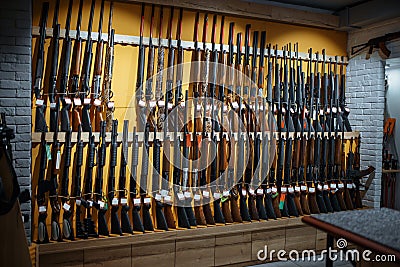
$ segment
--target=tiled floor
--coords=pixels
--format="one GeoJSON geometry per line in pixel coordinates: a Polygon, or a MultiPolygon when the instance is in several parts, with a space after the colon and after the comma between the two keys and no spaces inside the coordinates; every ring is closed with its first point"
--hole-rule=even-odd
{"type": "MultiPolygon", "coordinates": [[[[325,261],[319,261],[307,260],[305,261],[280,261],[262,264],[251,266],[252,267],[310,267],[325,267],[325,261]]],[[[353,265],[348,261],[335,261],[333,264],[334,267],[353,267],[353,265]]]]}

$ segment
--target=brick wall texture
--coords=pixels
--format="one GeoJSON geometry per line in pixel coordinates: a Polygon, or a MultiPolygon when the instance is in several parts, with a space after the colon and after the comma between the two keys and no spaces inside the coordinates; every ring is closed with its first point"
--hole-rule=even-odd
{"type": "MultiPolygon", "coordinates": [[[[0,112],[5,112],[7,116],[7,122],[10,127],[14,129],[16,137],[12,142],[14,161],[13,163],[21,186],[21,190],[27,189],[31,190],[31,31],[32,27],[31,23],[31,1],[23,0],[14,0],[12,1],[0,1],[0,112]]],[[[21,205],[22,212],[31,218],[31,203],[29,202],[21,205]]],[[[31,220],[24,222],[28,240],[30,240],[31,220]]]]}
{"type": "MultiPolygon", "coordinates": [[[[367,49],[349,60],[349,64],[347,68],[347,86],[346,97],[351,111],[350,120],[354,129],[361,132],[361,167],[365,168],[370,165],[376,167],[376,174],[371,186],[364,200],[364,204],[374,207],[380,207],[381,193],[382,152],[385,103],[385,60],[381,58],[378,51],[375,51],[367,61],[366,57],[367,49]]],[[[400,18],[383,22],[359,30],[351,31],[348,36],[348,50],[350,56],[351,47],[355,45],[364,43],[372,38],[381,36],[385,34],[398,31],[400,24],[400,18]]],[[[390,58],[395,58],[400,56],[400,40],[394,40],[387,43],[387,47],[392,51],[390,58]]]]}

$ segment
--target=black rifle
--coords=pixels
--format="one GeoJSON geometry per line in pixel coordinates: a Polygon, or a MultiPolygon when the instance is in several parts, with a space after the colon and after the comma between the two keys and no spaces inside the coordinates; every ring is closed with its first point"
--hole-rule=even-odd
{"type": "Polygon", "coordinates": [[[140,132],[144,132],[147,118],[146,110],[146,104],[143,100],[143,88],[144,70],[144,66],[145,56],[144,58],[145,48],[143,42],[144,20],[145,4],[142,4],[141,11],[140,37],[139,42],[138,64],[137,71],[136,89],[135,94],[136,92],[136,97],[137,103],[136,101],[137,130],[140,132]]]}
{"type": "Polygon", "coordinates": [[[95,149],[96,149],[94,140],[94,136],[90,131],[89,136],[89,141],[87,150],[86,163],[85,173],[84,190],[84,196],[85,202],[83,203],[86,210],[86,216],[84,219],[84,225],[85,231],[89,237],[98,237],[98,233],[96,231],[95,225],[93,219],[92,221],[91,209],[93,205],[93,192],[92,188],[93,184],[93,171],[95,164],[95,149]]]}
{"type": "Polygon", "coordinates": [[[72,149],[71,138],[72,132],[70,128],[65,135],[65,142],[63,155],[64,161],[62,175],[61,189],[60,193],[61,193],[63,208],[64,209],[63,216],[63,229],[62,227],[63,234],[63,238],[71,240],[74,240],[74,236],[72,228],[72,219],[71,221],[72,214],[70,197],[69,190],[69,172],[71,164],[71,153],[72,149]]]}
{"type": "Polygon", "coordinates": [[[80,118],[79,114],[77,110],[75,110],[77,118],[78,123],[78,131],[76,148],[74,156],[74,161],[75,159],[74,165],[75,169],[74,171],[75,175],[74,180],[74,185],[75,209],[75,217],[76,225],[75,229],[76,233],[75,236],[79,238],[88,238],[87,233],[85,232],[83,223],[81,219],[81,205],[86,201],[82,199],[81,181],[81,177],[83,161],[83,151],[84,145],[83,141],[81,137],[82,127],[81,128],[80,118]]]}
{"type": "Polygon", "coordinates": [[[127,192],[126,185],[126,171],[128,160],[128,134],[129,120],[124,120],[123,133],[120,168],[119,179],[119,200],[121,207],[121,229],[123,233],[133,233],[128,213],[130,208],[128,204],[126,192],[127,192]]]}
{"type": "Polygon", "coordinates": [[[91,97],[92,101],[92,106],[91,113],[94,113],[94,117],[95,119],[94,123],[94,127],[96,131],[100,131],[100,127],[102,120],[102,111],[103,113],[101,98],[102,97],[100,87],[101,89],[101,78],[103,69],[102,64],[103,66],[103,54],[104,42],[102,38],[102,29],[104,9],[104,0],[102,0],[101,3],[100,14],[98,28],[98,37],[96,47],[96,54],[95,56],[94,67],[92,85],[92,93],[91,97]]]}
{"type": "Polygon", "coordinates": [[[60,205],[58,201],[58,176],[60,168],[61,160],[60,144],[58,140],[58,133],[59,129],[58,125],[59,121],[59,112],[60,104],[59,99],[57,99],[56,108],[56,127],[53,136],[53,140],[51,156],[51,173],[49,193],[49,197],[52,211],[51,214],[51,239],[57,241],[61,241],[62,237],[60,228],[59,223],[60,205]]]}
{"type": "Polygon", "coordinates": [[[106,197],[103,193],[103,172],[105,164],[106,154],[106,122],[103,120],[100,125],[99,146],[97,156],[97,168],[96,173],[94,198],[95,202],[93,203],[94,207],[98,210],[98,231],[99,235],[108,236],[109,234],[108,226],[107,221],[105,216],[108,208],[106,197]]]}
{"type": "Polygon", "coordinates": [[[114,37],[115,31],[112,27],[113,6],[113,2],[111,2],[110,5],[109,21],[108,26],[108,40],[106,52],[105,63],[104,74],[103,91],[103,95],[104,103],[106,107],[106,131],[111,131],[112,127],[112,123],[114,116],[114,110],[115,110],[113,101],[111,101],[113,94],[111,87],[112,83],[113,68],[114,62],[114,37]]]}
{"type": "Polygon", "coordinates": [[[61,60],[59,72],[59,89],[60,87],[59,93],[60,93],[59,97],[62,103],[62,107],[60,112],[61,118],[61,131],[67,132],[71,129],[69,114],[71,106],[71,101],[68,95],[67,89],[68,85],[68,78],[71,55],[72,41],[69,35],[70,33],[70,24],[73,4],[73,0],[70,0],[68,10],[66,22],[65,33],[65,37],[63,41],[63,44],[61,60]]]}
{"type": "Polygon", "coordinates": [[[81,77],[80,92],[81,104],[83,101],[82,115],[81,113],[82,123],[82,130],[85,132],[92,132],[92,128],[91,124],[89,110],[90,112],[90,101],[91,103],[90,94],[91,91],[90,86],[90,73],[92,65],[92,56],[93,58],[92,45],[93,43],[91,37],[95,5],[96,0],[92,0],[88,28],[88,32],[86,44],[85,48],[83,64],[81,72],[81,77]]]}
{"type": "Polygon", "coordinates": [[[340,98],[339,102],[339,106],[341,110],[341,116],[344,126],[345,131],[350,132],[352,132],[352,128],[349,121],[348,117],[350,113],[350,109],[348,107],[347,108],[345,91],[346,87],[346,75],[344,71],[344,65],[345,65],[344,61],[344,57],[342,55],[341,59],[340,70],[340,94],[339,98],[340,98]]]}
{"type": "Polygon", "coordinates": [[[77,126],[81,124],[80,116],[76,116],[80,113],[74,111],[82,105],[81,101],[79,87],[79,74],[81,67],[82,43],[82,39],[80,35],[80,30],[82,18],[83,0],[80,0],[79,7],[77,22],[76,31],[76,35],[73,50],[71,64],[70,72],[69,89],[69,93],[74,96],[74,101],[73,124],[73,131],[77,131],[79,126],[77,126]]]}
{"type": "Polygon", "coordinates": [[[37,195],[37,202],[39,214],[38,219],[38,238],[37,242],[41,244],[42,243],[49,243],[49,238],[47,228],[46,226],[47,210],[46,193],[49,189],[49,181],[45,180],[45,176],[47,161],[47,151],[48,147],[47,143],[45,139],[45,132],[42,132],[41,138],[40,155],[40,161],[38,178],[37,195]]]}
{"type": "Polygon", "coordinates": [[[140,190],[141,202],[143,203],[142,216],[144,229],[150,231],[154,231],[154,225],[153,227],[152,217],[150,213],[151,203],[151,199],[147,195],[148,178],[149,158],[149,146],[150,148],[149,139],[149,131],[150,127],[149,123],[146,123],[144,135],[144,139],[142,147],[143,148],[142,159],[141,169],[140,184],[140,190]]]}
{"type": "Polygon", "coordinates": [[[111,207],[111,234],[117,234],[122,235],[122,231],[120,226],[120,222],[118,217],[119,203],[116,192],[115,187],[115,170],[117,162],[117,148],[118,124],[118,120],[113,120],[111,136],[110,154],[110,158],[108,178],[107,187],[108,185],[108,199],[110,203],[111,207]]]}
{"type": "Polygon", "coordinates": [[[134,127],[133,135],[132,152],[131,168],[130,181],[130,196],[133,206],[132,210],[132,214],[133,230],[136,231],[143,232],[145,231],[140,215],[141,203],[140,198],[136,198],[137,194],[137,169],[139,157],[139,146],[138,137],[136,133],[136,127],[134,127]]]}
{"type": "Polygon", "coordinates": [[[42,89],[43,84],[42,82],[43,78],[44,62],[44,48],[46,36],[46,27],[48,14],[49,4],[48,2],[44,2],[42,5],[41,17],[40,22],[40,36],[38,40],[37,49],[37,59],[35,67],[34,81],[33,86],[33,91],[35,95],[36,100],[35,129],[36,132],[47,132],[48,130],[45,119],[44,112],[46,108],[46,104],[42,98],[43,94],[42,89]]]}
{"type": "Polygon", "coordinates": [[[60,1],[57,0],[54,11],[52,28],[53,26],[53,34],[48,51],[49,51],[49,56],[48,54],[46,66],[49,66],[48,79],[49,84],[48,89],[50,105],[50,131],[54,133],[58,125],[56,120],[58,116],[58,110],[56,110],[56,96],[57,92],[56,88],[57,80],[58,60],[59,56],[59,46],[60,28],[60,24],[58,24],[58,20],[59,8],[60,1]]]}

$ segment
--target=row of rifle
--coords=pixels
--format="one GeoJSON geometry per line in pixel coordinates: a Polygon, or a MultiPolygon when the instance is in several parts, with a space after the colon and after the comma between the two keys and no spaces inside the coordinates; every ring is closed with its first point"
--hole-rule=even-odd
{"type": "MultiPolygon", "coordinates": [[[[345,100],[345,77],[342,64],[338,73],[338,63],[327,62],[323,51],[322,60],[312,61],[312,49],[305,73],[299,56],[292,57],[291,45],[284,47],[282,57],[267,55],[267,85],[264,89],[264,48],[259,59],[256,53],[250,60],[250,25],[247,25],[244,40],[245,51],[242,55],[242,33],[237,33],[237,54],[233,53],[234,23],[229,25],[229,51],[215,49],[217,16],[213,18],[212,49],[198,49],[199,13],[196,17],[191,73],[192,81],[184,99],[182,86],[184,62],[181,42],[182,22],[182,8],[177,25],[177,49],[172,46],[172,10],[169,25],[168,68],[165,87],[163,82],[164,48],[159,46],[155,95],[152,83],[155,49],[150,44],[146,82],[143,91],[145,48],[143,44],[144,8],[143,4],[138,64],[136,100],[136,125],[134,129],[131,153],[130,176],[127,180],[129,122],[124,120],[118,182],[116,187],[118,120],[112,120],[107,184],[103,187],[103,180],[107,150],[107,122],[100,117],[99,129],[100,137],[97,145],[90,128],[84,175],[82,180],[84,143],[81,137],[85,122],[82,110],[74,108],[78,134],[74,157],[72,191],[69,187],[69,177],[72,158],[71,126],[67,128],[62,158],[58,135],[60,120],[62,125],[62,98],[55,101],[55,120],[54,138],[51,149],[42,135],[37,196],[38,212],[38,241],[42,243],[49,240],[46,223],[48,199],[51,207],[51,239],[56,240],[93,237],[104,235],[151,231],[156,228],[163,230],[248,221],[272,219],[313,213],[338,211],[362,207],[359,178],[373,170],[360,171],[359,140],[351,140],[347,155],[343,132],[351,130],[345,100]],[[141,158],[139,156],[139,131],[144,133],[141,158]],[[276,131],[278,141],[276,153],[273,135],[266,133],[276,131]],[[59,219],[61,206],[64,210],[61,229],[59,219]],[[51,162],[48,172],[49,179],[45,178],[48,158],[51,162]],[[192,104],[188,102],[188,92],[193,95],[192,104]],[[222,63],[224,67],[220,68],[210,63],[222,63]],[[154,141],[149,139],[150,132],[154,133],[154,141]],[[60,186],[58,182],[60,169],[62,173],[60,186]],[[158,139],[157,131],[161,132],[162,140],[158,139]],[[153,159],[148,158],[152,151],[153,159]]],[[[207,41],[208,16],[206,14],[203,31],[203,44],[207,41]]],[[[253,37],[253,49],[257,49],[259,32],[255,31],[253,37]]],[[[260,47],[265,48],[266,33],[261,31],[260,47]]],[[[224,33],[220,33],[221,47],[224,33]]],[[[151,28],[153,24],[154,9],[152,13],[151,28]]],[[[224,16],[220,27],[224,29],[224,16]]],[[[298,56],[297,47],[293,53],[298,56]]]]}

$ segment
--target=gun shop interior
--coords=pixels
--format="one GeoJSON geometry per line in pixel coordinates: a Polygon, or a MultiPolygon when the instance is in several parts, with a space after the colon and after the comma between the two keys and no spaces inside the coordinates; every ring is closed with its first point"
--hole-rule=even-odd
{"type": "Polygon", "coordinates": [[[400,124],[395,121],[400,115],[400,7],[396,0],[328,0],[324,1],[306,0],[173,0],[15,0],[0,2],[0,266],[264,266],[400,266],[400,183],[399,179],[400,124]]]}

